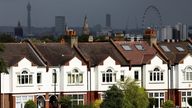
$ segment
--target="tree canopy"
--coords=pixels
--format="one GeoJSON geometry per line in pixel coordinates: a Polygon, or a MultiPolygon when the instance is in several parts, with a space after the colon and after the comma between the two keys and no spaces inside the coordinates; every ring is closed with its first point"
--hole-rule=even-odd
{"type": "Polygon", "coordinates": [[[25,105],[24,108],[36,108],[36,105],[33,100],[28,100],[25,105]]]}
{"type": "Polygon", "coordinates": [[[148,97],[146,92],[145,92],[144,88],[137,86],[139,85],[135,82],[137,81],[132,80],[129,78],[128,78],[122,83],[120,83],[120,86],[123,91],[124,96],[123,101],[123,108],[147,108],[149,103],[148,97]]]}
{"type": "Polygon", "coordinates": [[[123,100],[122,96],[123,98],[123,94],[122,90],[121,90],[115,85],[113,85],[110,89],[106,91],[105,98],[102,103],[101,106],[101,108],[123,108],[123,100]]]}

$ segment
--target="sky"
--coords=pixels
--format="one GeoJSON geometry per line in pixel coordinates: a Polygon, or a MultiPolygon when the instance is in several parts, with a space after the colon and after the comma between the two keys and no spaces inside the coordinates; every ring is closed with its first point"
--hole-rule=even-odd
{"type": "MultiPolygon", "coordinates": [[[[18,21],[20,21],[22,26],[27,26],[27,12],[26,5],[30,2],[32,8],[31,13],[31,20],[32,26],[39,27],[53,27],[55,23],[55,16],[65,16],[68,26],[77,26],[82,27],[83,23],[84,16],[87,15],[89,24],[91,27],[97,24],[102,24],[100,25],[105,26],[105,16],[107,13],[111,14],[111,24],[113,28],[125,28],[126,24],[130,28],[135,28],[137,24],[141,28],[142,18],[145,11],[148,6],[153,5],[158,8],[162,17],[162,21],[163,25],[174,25],[178,22],[184,23],[192,26],[192,0],[0,0],[0,26],[16,26],[18,21]]],[[[153,12],[147,14],[148,17],[152,16],[156,16],[159,18],[155,10],[150,10],[153,12]]]]}

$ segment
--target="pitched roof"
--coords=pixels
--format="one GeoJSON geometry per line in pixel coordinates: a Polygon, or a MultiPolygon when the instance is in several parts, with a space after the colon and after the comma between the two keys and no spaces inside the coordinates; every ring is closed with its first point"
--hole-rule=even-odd
{"type": "Polygon", "coordinates": [[[185,42],[162,42],[158,43],[158,45],[160,49],[166,56],[170,61],[172,65],[175,64],[179,63],[182,59],[183,60],[184,57],[186,57],[186,55],[190,54],[188,53],[192,54],[192,50],[189,50],[188,45],[191,43],[185,42]],[[161,46],[165,46],[171,51],[168,51],[164,50],[161,46]],[[177,47],[181,48],[180,50],[176,48],[177,47]]]}
{"type": "Polygon", "coordinates": [[[149,46],[147,42],[143,41],[116,41],[114,42],[118,50],[120,50],[127,60],[130,60],[132,66],[133,65],[140,65],[144,64],[148,62],[155,56],[156,52],[153,48],[149,46]],[[130,47],[130,49],[128,50],[124,49],[123,46],[124,45],[126,45],[130,47]],[[135,47],[138,45],[141,47],[139,48],[135,47]]]}
{"type": "Polygon", "coordinates": [[[44,66],[43,62],[40,59],[40,57],[39,59],[33,50],[30,46],[29,44],[25,43],[5,43],[3,44],[5,48],[4,47],[4,51],[0,54],[1,56],[7,64],[8,66],[12,66],[17,64],[21,59],[26,58],[34,64],[40,66],[44,66]]]}
{"type": "Polygon", "coordinates": [[[70,45],[66,43],[67,44],[55,43],[47,43],[45,44],[41,43],[37,43],[39,44],[34,44],[39,51],[42,55],[47,60],[49,65],[53,66],[57,66],[66,64],[67,63],[73,58],[76,56],[77,57],[82,61],[84,62],[82,63],[86,63],[85,61],[80,55],[73,47],[72,49],[70,45]]]}
{"type": "Polygon", "coordinates": [[[128,64],[121,54],[118,51],[110,42],[95,42],[93,43],[79,43],[78,45],[79,49],[83,52],[84,56],[89,59],[91,67],[92,66],[96,66],[103,62],[106,58],[110,56],[111,57],[118,63],[121,65],[128,65],[128,64]]]}

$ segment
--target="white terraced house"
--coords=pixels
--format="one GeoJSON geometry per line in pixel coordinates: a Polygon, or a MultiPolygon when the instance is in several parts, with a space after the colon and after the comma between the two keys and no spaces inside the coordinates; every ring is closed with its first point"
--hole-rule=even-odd
{"type": "Polygon", "coordinates": [[[160,108],[165,101],[169,99],[173,100],[176,106],[182,107],[184,108],[189,107],[187,99],[192,96],[192,53],[191,40],[184,42],[156,42],[156,37],[146,34],[143,40],[117,41],[110,40],[109,42],[90,42],[78,43],[76,38],[71,38],[71,43],[33,43],[29,41],[24,41],[21,43],[4,43],[5,49],[0,55],[8,65],[9,74],[1,73],[1,108],[24,108],[25,102],[31,98],[36,103],[38,108],[53,108],[54,101],[59,99],[61,96],[66,95],[71,96],[73,105],[78,104],[89,104],[97,99],[103,99],[104,93],[114,84],[120,81],[124,81],[127,76],[138,81],[139,86],[144,87],[149,97],[155,98],[156,102],[156,107],[160,108]]]}

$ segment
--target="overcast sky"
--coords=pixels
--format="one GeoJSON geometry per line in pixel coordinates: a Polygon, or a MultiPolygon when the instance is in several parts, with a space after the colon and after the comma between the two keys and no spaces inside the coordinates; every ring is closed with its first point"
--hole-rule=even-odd
{"type": "Polygon", "coordinates": [[[65,16],[67,22],[69,26],[82,26],[84,16],[87,15],[89,24],[91,26],[98,24],[105,25],[105,14],[107,13],[111,14],[112,27],[117,28],[125,28],[126,23],[129,22],[128,25],[133,28],[136,27],[136,17],[137,19],[137,23],[141,26],[142,17],[146,8],[150,5],[153,5],[157,7],[161,13],[163,24],[169,24],[173,25],[178,22],[187,23],[188,25],[192,25],[192,0],[0,0],[0,26],[16,26],[19,19],[22,25],[26,27],[27,21],[27,13],[26,6],[29,1],[32,8],[31,17],[32,15],[32,26],[41,27],[50,27],[54,26],[54,20],[55,16],[65,16]]]}

